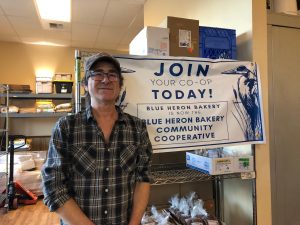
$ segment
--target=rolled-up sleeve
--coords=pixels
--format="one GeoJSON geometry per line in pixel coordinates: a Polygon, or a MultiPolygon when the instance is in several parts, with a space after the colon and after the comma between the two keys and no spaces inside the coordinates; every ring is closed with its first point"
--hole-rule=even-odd
{"type": "Polygon", "coordinates": [[[44,203],[49,207],[50,211],[55,211],[65,203],[70,197],[70,192],[68,189],[68,183],[69,163],[67,149],[67,132],[63,123],[60,119],[56,124],[52,131],[52,135],[49,143],[49,147],[46,161],[43,166],[41,171],[42,177],[42,182],[44,198],[44,203]]]}
{"type": "Polygon", "coordinates": [[[139,182],[152,182],[152,180],[150,172],[151,161],[152,153],[152,147],[147,130],[145,123],[143,121],[141,131],[141,144],[139,147],[139,152],[137,164],[137,172],[136,181],[139,182]]]}

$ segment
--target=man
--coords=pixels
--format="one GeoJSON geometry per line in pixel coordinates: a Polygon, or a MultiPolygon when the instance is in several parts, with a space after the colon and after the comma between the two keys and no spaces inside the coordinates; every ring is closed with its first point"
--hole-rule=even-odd
{"type": "Polygon", "coordinates": [[[53,211],[57,212],[61,219],[61,224],[76,225],[88,225],[92,224],[103,225],[139,225],[148,202],[150,187],[150,180],[149,171],[152,149],[145,124],[139,119],[123,112],[115,104],[123,84],[123,78],[119,62],[111,56],[103,53],[92,56],[86,61],[83,85],[90,98],[90,106],[84,111],[60,119],[55,125],[49,145],[48,156],[42,170],[44,198],[44,203],[53,211]]]}

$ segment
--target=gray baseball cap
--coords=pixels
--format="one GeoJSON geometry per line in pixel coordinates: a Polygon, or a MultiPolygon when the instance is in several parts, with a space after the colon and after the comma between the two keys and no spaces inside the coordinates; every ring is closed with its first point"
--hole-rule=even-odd
{"type": "Polygon", "coordinates": [[[119,74],[120,76],[121,74],[121,69],[119,61],[112,56],[107,53],[101,52],[103,53],[98,53],[88,58],[87,59],[85,62],[85,73],[87,73],[87,71],[91,70],[91,69],[96,63],[101,62],[107,62],[111,63],[115,67],[119,74]]]}

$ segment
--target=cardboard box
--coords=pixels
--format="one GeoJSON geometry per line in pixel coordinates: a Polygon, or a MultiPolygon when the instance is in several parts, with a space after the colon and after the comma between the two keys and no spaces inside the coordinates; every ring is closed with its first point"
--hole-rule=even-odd
{"type": "Polygon", "coordinates": [[[165,56],[169,56],[169,29],[167,28],[155,27],[149,26],[142,29],[131,42],[129,46],[129,53],[132,55],[146,55],[165,56]]]}
{"type": "Polygon", "coordinates": [[[235,166],[233,158],[229,157],[223,158],[211,158],[198,155],[190,152],[186,152],[186,163],[187,167],[198,170],[207,174],[214,175],[227,174],[236,172],[235,171],[235,166]]]}
{"type": "Polygon", "coordinates": [[[53,90],[52,85],[52,78],[42,77],[36,77],[36,94],[52,93],[53,90]]]}
{"type": "Polygon", "coordinates": [[[199,21],[197,20],[183,18],[173,17],[168,16],[161,24],[160,26],[165,28],[169,28],[170,30],[169,38],[170,42],[170,51],[169,49],[170,56],[178,56],[199,57],[199,21]]]}

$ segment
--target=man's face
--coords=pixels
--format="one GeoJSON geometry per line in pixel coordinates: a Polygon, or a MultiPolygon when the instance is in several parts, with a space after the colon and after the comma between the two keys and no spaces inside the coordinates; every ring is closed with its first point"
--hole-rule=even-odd
{"type": "Polygon", "coordinates": [[[116,101],[119,95],[121,89],[120,86],[119,76],[118,72],[114,66],[111,63],[107,62],[100,62],[93,66],[92,69],[92,76],[88,78],[88,82],[86,87],[85,85],[85,90],[89,92],[91,99],[92,106],[94,104],[115,104],[116,101]]]}

